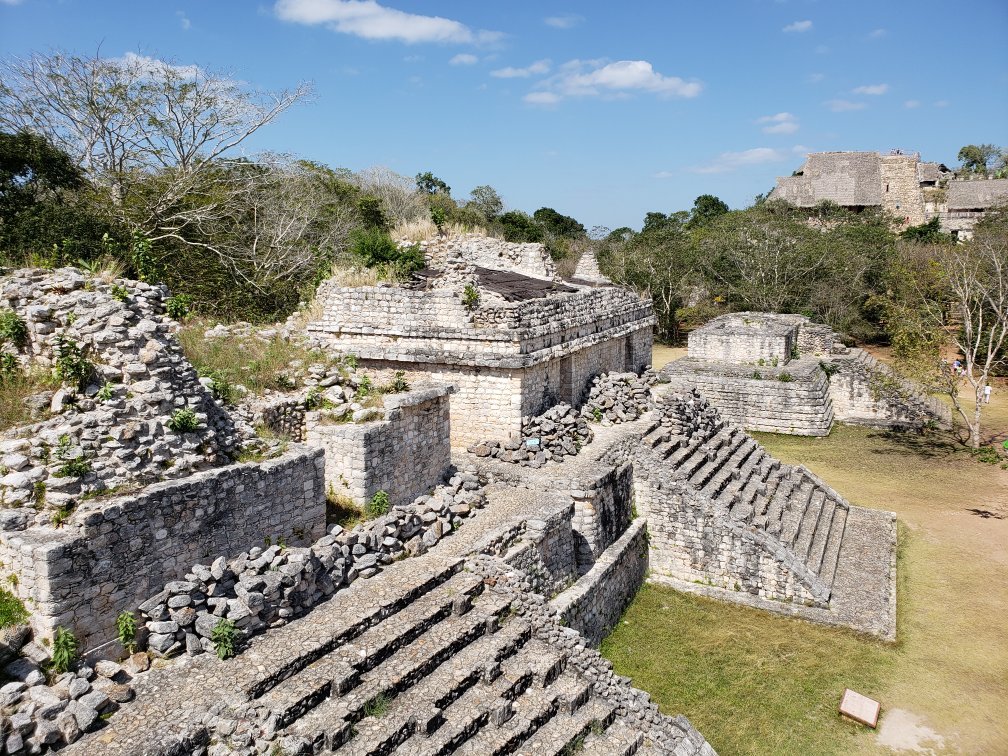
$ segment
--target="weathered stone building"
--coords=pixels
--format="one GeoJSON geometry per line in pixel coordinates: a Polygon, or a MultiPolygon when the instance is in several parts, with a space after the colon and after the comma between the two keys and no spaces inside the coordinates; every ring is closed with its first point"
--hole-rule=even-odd
{"type": "Polygon", "coordinates": [[[945,164],[921,161],[918,154],[863,152],[826,152],[808,154],[805,163],[790,177],[780,177],[767,199],[785,201],[798,207],[813,207],[826,200],[855,211],[879,207],[901,222],[902,227],[922,224],[936,217],[940,217],[942,229],[958,238],[970,238],[974,226],[988,209],[1008,203],[1008,179],[988,179],[972,177],[957,177],[945,164]]]}
{"type": "Polygon", "coordinates": [[[362,368],[385,372],[403,370],[410,379],[437,381],[459,387],[452,399],[452,446],[460,448],[488,438],[504,439],[521,432],[522,418],[534,416],[562,401],[579,408],[590,380],[605,371],[642,371],[650,362],[654,318],[650,302],[623,288],[559,283],[541,245],[515,245],[481,237],[476,241],[429,252],[429,263],[442,266],[426,270],[424,283],[410,286],[342,287],[324,282],[317,293],[322,315],[309,326],[309,333],[323,349],[355,354],[362,368]],[[481,266],[492,261],[496,269],[481,266]]]}

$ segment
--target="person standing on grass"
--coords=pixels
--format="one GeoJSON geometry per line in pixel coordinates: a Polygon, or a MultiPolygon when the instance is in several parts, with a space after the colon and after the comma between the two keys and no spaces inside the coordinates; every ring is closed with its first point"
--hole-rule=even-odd
{"type": "Polygon", "coordinates": [[[989,405],[992,389],[990,384],[986,384],[983,391],[984,399],[984,403],[989,405]]]}

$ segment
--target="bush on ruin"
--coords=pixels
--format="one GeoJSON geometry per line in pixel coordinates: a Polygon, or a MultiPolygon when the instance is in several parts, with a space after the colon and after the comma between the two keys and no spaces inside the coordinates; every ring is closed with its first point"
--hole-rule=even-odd
{"type": "Polygon", "coordinates": [[[175,411],[172,415],[167,425],[172,432],[179,434],[190,433],[196,431],[199,426],[199,422],[195,412],[191,409],[187,408],[183,408],[175,411]]]}
{"type": "Polygon", "coordinates": [[[389,496],[384,490],[378,490],[366,505],[365,512],[369,519],[373,519],[381,516],[387,513],[391,507],[389,496]]]}

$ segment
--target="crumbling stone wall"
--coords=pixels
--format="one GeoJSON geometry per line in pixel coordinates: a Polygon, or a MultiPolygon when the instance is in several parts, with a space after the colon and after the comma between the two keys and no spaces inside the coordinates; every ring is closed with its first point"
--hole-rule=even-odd
{"type": "Polygon", "coordinates": [[[417,496],[427,493],[440,483],[450,464],[450,431],[449,398],[452,387],[439,386],[384,396],[383,419],[367,422],[326,423],[326,412],[309,412],[306,417],[306,445],[324,450],[326,487],[338,493],[343,494],[358,502],[367,502],[380,490],[384,489],[393,505],[410,503],[417,496]]]}
{"type": "Polygon", "coordinates": [[[514,243],[478,234],[465,234],[458,236],[447,236],[421,241],[419,245],[430,267],[443,269],[450,258],[461,258],[473,265],[491,269],[512,271],[538,278],[553,280],[560,280],[556,267],[544,246],[539,243],[514,243]]]}
{"type": "Polygon", "coordinates": [[[587,482],[584,488],[570,490],[574,503],[574,529],[577,535],[578,564],[586,567],[595,563],[602,553],[625,532],[630,523],[633,503],[633,466],[628,463],[607,468],[596,480],[587,482]]]}
{"type": "Polygon", "coordinates": [[[598,558],[590,571],[551,602],[565,626],[577,631],[596,647],[615,626],[643,583],[649,567],[648,532],[646,518],[637,518],[598,558]]]}
{"type": "Polygon", "coordinates": [[[62,527],[36,526],[20,530],[0,529],[0,563],[18,578],[14,589],[30,610],[35,631],[50,638],[58,625],[73,630],[85,649],[94,641],[103,641],[115,636],[115,619],[120,612],[133,609],[169,581],[180,578],[193,563],[239,552],[266,539],[281,540],[291,545],[311,543],[325,533],[325,489],[322,451],[293,447],[280,458],[260,463],[237,464],[197,473],[182,480],[153,484],[138,494],[83,503],[62,527]]]}

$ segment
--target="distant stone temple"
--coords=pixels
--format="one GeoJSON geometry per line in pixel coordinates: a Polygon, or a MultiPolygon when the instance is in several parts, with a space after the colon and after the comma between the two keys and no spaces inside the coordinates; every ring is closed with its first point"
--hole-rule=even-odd
{"type": "Polygon", "coordinates": [[[896,375],[892,370],[862,349],[846,347],[832,330],[798,315],[779,315],[749,312],[724,315],[689,333],[687,356],[669,363],[661,373],[676,391],[698,390],[716,406],[725,418],[752,430],[801,435],[823,436],[829,434],[834,421],[877,427],[918,428],[930,422],[945,427],[951,423],[950,409],[938,400],[923,393],[920,387],[896,375]]]}
{"type": "Polygon", "coordinates": [[[408,376],[455,384],[459,392],[452,397],[452,447],[459,448],[490,438],[506,439],[521,432],[523,417],[536,416],[561,401],[580,408],[591,380],[604,372],[641,371],[650,363],[654,317],[651,302],[628,290],[592,282],[561,283],[547,252],[540,244],[514,244],[479,236],[440,239],[424,245],[429,267],[420,272],[421,281],[407,286],[345,287],[324,283],[317,294],[323,314],[309,326],[309,334],[325,349],[353,353],[367,370],[402,371],[408,376]]]}
{"type": "Polygon", "coordinates": [[[825,152],[809,154],[804,164],[792,176],[779,178],[768,199],[785,201],[799,207],[813,207],[826,200],[855,211],[879,207],[903,222],[903,226],[919,225],[939,216],[943,230],[958,238],[970,238],[974,226],[988,209],[1008,203],[1008,179],[958,178],[945,164],[921,161],[919,155],[898,153],[883,155],[876,152],[825,152]]]}

